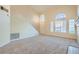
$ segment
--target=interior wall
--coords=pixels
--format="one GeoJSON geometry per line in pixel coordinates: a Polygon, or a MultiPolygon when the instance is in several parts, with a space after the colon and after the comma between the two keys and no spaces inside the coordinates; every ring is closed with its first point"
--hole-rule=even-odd
{"type": "MultiPolygon", "coordinates": [[[[9,42],[10,42],[10,16],[8,14],[10,13],[0,9],[0,47],[1,47],[9,42]]],[[[4,5],[3,7],[5,8],[4,5]]],[[[8,5],[8,7],[9,7],[9,6],[8,5]]]]}
{"type": "Polygon", "coordinates": [[[40,19],[38,14],[34,14],[33,17],[33,18],[32,22],[34,23],[32,23],[36,29],[36,31],[37,29],[40,34],[40,19]]]}
{"type": "Polygon", "coordinates": [[[11,6],[11,33],[19,33],[20,35],[20,39],[26,38],[29,37],[34,36],[39,34],[39,23],[35,22],[39,20],[39,19],[36,13],[32,11],[33,10],[28,7],[30,6],[11,6]],[[34,19],[34,17],[35,17],[35,18],[34,19]]]}
{"type": "Polygon", "coordinates": [[[79,4],[77,7],[77,16],[79,16],[79,4]]]}
{"type": "Polygon", "coordinates": [[[60,33],[56,32],[50,32],[49,30],[49,26],[50,22],[55,20],[55,15],[62,12],[66,14],[66,18],[67,22],[69,21],[69,19],[73,17],[73,19],[74,17],[76,21],[76,17],[77,13],[76,15],[77,11],[77,6],[68,6],[70,5],[66,6],[62,5],[64,6],[57,6],[50,8],[47,12],[46,10],[43,14],[45,15],[45,22],[40,24],[42,27],[39,28],[41,28],[40,33],[42,34],[54,36],[54,35],[57,36],[67,38],[76,39],[76,36],[74,35],[70,35],[68,32],[69,26],[68,28],[69,24],[67,23],[67,33],[63,33],[59,32],[60,33]]]}
{"type": "Polygon", "coordinates": [[[77,41],[79,44],[79,26],[77,26],[77,41]]]}
{"type": "MultiPolygon", "coordinates": [[[[79,43],[79,23],[77,22],[77,23],[76,26],[77,32],[76,30],[77,34],[77,43],[79,43]]],[[[79,4],[77,7],[77,15],[79,18],[79,4]]],[[[77,20],[78,21],[79,20],[77,17],[77,20]]]]}
{"type": "Polygon", "coordinates": [[[69,34],[68,32],[69,30],[68,31],[69,27],[68,28],[69,24],[67,23],[67,33],[63,33],[59,32],[60,33],[56,32],[50,32],[49,29],[49,25],[51,21],[54,21],[55,17],[56,14],[62,12],[66,14],[66,19],[68,23],[68,21],[69,19],[73,17],[73,19],[74,17],[76,21],[76,17],[77,13],[76,15],[77,11],[77,6],[68,6],[70,5],[66,6],[62,5],[64,6],[52,6],[51,8],[47,8],[49,9],[43,12],[43,13],[45,16],[45,22],[41,22],[40,24],[39,14],[35,12],[32,8],[29,7],[31,6],[11,6],[11,20],[12,18],[11,23],[12,26],[11,27],[11,32],[13,33],[17,32],[16,33],[20,30],[21,31],[18,27],[21,27],[17,24],[20,24],[18,23],[19,19],[21,19],[21,21],[22,23],[24,18],[25,19],[24,22],[25,24],[25,20],[27,22],[28,21],[32,24],[35,29],[36,30],[41,33],[41,34],[55,36],[53,35],[66,38],[76,39],[76,36],[74,35],[69,34]],[[21,18],[19,17],[23,17],[21,18]],[[14,20],[15,19],[17,20],[14,20]]]}

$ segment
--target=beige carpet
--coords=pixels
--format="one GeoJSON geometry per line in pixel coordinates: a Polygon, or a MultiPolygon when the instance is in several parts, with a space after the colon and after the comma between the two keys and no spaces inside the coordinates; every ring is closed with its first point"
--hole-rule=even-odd
{"type": "Polygon", "coordinates": [[[67,47],[71,45],[72,46],[79,47],[79,46],[74,40],[61,38],[59,37],[53,37],[40,35],[38,36],[37,36],[29,38],[19,40],[13,41],[6,45],[0,48],[0,53],[3,54],[66,54],[67,52],[67,47]]]}

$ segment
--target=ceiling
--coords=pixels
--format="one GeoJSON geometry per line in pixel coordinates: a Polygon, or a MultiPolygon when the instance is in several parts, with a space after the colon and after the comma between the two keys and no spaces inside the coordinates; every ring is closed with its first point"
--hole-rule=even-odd
{"type": "Polygon", "coordinates": [[[18,9],[21,10],[23,9],[24,11],[29,9],[29,8],[38,13],[42,13],[52,7],[54,6],[52,5],[12,5],[11,7],[16,10],[18,9]]]}
{"type": "Polygon", "coordinates": [[[52,7],[54,6],[52,5],[32,5],[31,8],[35,11],[39,13],[42,13],[52,7]]]}
{"type": "MultiPolygon", "coordinates": [[[[25,13],[26,12],[28,12],[28,10],[32,10],[38,13],[42,13],[49,9],[53,7],[60,7],[56,5],[14,5],[12,6],[13,10],[14,10],[14,9],[18,11],[20,10],[25,13]]],[[[64,6],[64,5],[63,4],[63,6],[64,6]]],[[[61,5],[61,7],[62,7],[62,6],[61,5]]]]}

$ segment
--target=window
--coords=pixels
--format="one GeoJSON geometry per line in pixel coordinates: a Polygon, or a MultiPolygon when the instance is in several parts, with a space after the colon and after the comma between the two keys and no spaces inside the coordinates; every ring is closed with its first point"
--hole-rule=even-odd
{"type": "Polygon", "coordinates": [[[75,20],[74,19],[70,19],[69,22],[69,33],[71,34],[75,34],[75,20]]]}
{"type": "Polygon", "coordinates": [[[61,22],[59,21],[55,21],[55,32],[61,32],[61,22]]]}
{"type": "Polygon", "coordinates": [[[61,32],[66,32],[66,20],[64,19],[61,24],[61,32]]]}
{"type": "Polygon", "coordinates": [[[55,32],[66,32],[66,21],[65,17],[66,17],[64,13],[60,13],[56,15],[55,22],[55,32]]]}
{"type": "Polygon", "coordinates": [[[40,22],[44,22],[45,20],[45,15],[41,14],[43,15],[40,15],[40,22]]]}
{"type": "Polygon", "coordinates": [[[41,31],[43,27],[44,29],[45,20],[45,16],[46,15],[42,14],[40,16],[40,29],[41,31]]]}
{"type": "Polygon", "coordinates": [[[66,32],[66,21],[64,20],[61,21],[60,19],[59,21],[55,21],[55,32],[66,32]]]}

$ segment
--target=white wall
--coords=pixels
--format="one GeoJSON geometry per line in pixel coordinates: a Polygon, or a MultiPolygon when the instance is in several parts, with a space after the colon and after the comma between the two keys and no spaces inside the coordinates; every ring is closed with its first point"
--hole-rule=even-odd
{"type": "Polygon", "coordinates": [[[0,10],[0,46],[1,46],[9,42],[10,40],[10,17],[6,15],[8,14],[4,11],[0,10]]]}
{"type": "Polygon", "coordinates": [[[27,16],[25,17],[21,14],[15,14],[17,15],[12,15],[11,18],[11,25],[12,29],[11,27],[11,33],[19,33],[20,35],[20,39],[22,39],[30,37],[35,36],[39,34],[37,30],[33,27],[30,21],[32,18],[32,16],[27,16]]]}
{"type": "MultiPolygon", "coordinates": [[[[37,14],[37,13],[32,10],[33,9],[29,7],[31,6],[24,5],[26,6],[19,5],[15,5],[14,6],[10,6],[11,8],[10,9],[11,15],[10,13],[11,17],[11,33],[19,33],[20,35],[20,39],[29,38],[27,37],[37,36],[39,34],[37,30],[39,28],[35,28],[38,26],[34,26],[38,24],[36,22],[35,24],[34,18],[33,16],[37,14]]],[[[37,17],[35,20],[38,20],[37,17]]]]}
{"type": "Polygon", "coordinates": [[[23,25],[22,30],[20,33],[20,39],[26,38],[38,35],[38,33],[34,27],[29,23],[27,23],[23,25]]]}

